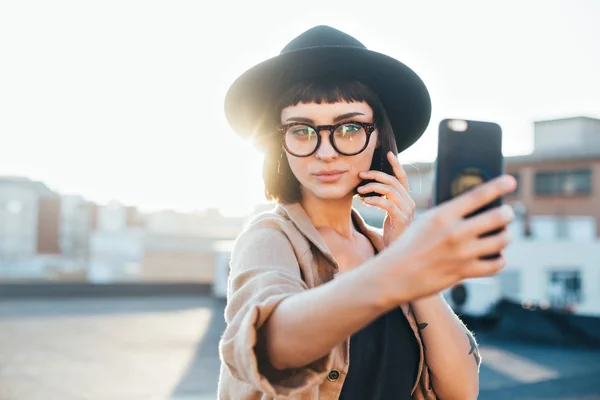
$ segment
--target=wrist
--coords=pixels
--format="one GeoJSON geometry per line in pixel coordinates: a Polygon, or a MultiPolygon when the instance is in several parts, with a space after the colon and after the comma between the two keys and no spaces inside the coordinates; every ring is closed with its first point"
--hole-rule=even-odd
{"type": "Polygon", "coordinates": [[[359,302],[370,309],[374,314],[382,314],[397,306],[389,280],[385,275],[377,263],[372,262],[376,259],[372,259],[366,263],[352,270],[342,274],[337,280],[344,288],[345,296],[352,296],[354,300],[359,302]]]}
{"type": "Polygon", "coordinates": [[[415,296],[411,288],[410,282],[415,282],[412,278],[412,267],[399,268],[399,264],[404,264],[397,255],[385,250],[382,252],[370,262],[364,265],[365,278],[372,287],[376,288],[379,304],[387,311],[397,306],[414,300],[415,296]]]}
{"type": "Polygon", "coordinates": [[[441,292],[440,292],[413,300],[411,303],[416,314],[420,314],[421,310],[428,309],[430,310],[436,307],[442,306],[446,307],[446,302],[441,292]]]}
{"type": "Polygon", "coordinates": [[[419,304],[423,304],[434,303],[444,300],[443,296],[440,291],[439,293],[434,293],[430,295],[424,296],[413,300],[413,303],[419,304]]]}

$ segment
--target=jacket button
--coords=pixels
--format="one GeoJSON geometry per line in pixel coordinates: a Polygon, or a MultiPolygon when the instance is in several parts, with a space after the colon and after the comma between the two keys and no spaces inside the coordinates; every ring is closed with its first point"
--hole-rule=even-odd
{"type": "Polygon", "coordinates": [[[340,375],[339,371],[335,370],[331,370],[328,375],[327,378],[329,381],[336,381],[338,380],[340,375]]]}

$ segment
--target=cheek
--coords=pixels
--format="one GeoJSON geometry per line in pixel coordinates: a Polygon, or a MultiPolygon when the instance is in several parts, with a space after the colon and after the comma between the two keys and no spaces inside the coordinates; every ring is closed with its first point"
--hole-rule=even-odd
{"type": "Polygon", "coordinates": [[[356,156],[357,158],[354,164],[355,169],[359,172],[370,170],[373,158],[377,145],[377,133],[375,133],[372,136],[369,144],[365,151],[356,156]]]}
{"type": "Polygon", "coordinates": [[[354,164],[354,169],[358,172],[356,173],[369,170],[372,163],[373,155],[373,151],[365,151],[356,161],[354,164]]]}
{"type": "Polygon", "coordinates": [[[290,156],[286,154],[288,162],[293,173],[298,180],[302,181],[303,177],[307,174],[308,168],[307,164],[308,158],[301,158],[290,156]]]}

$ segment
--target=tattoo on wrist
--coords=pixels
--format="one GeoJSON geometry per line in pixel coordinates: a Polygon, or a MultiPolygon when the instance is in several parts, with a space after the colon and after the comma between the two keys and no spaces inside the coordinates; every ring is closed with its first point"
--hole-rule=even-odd
{"type": "Polygon", "coordinates": [[[469,333],[467,332],[466,334],[469,340],[469,342],[471,347],[469,351],[469,355],[473,354],[475,360],[478,366],[480,364],[481,360],[478,347],[473,336],[469,333]]]}

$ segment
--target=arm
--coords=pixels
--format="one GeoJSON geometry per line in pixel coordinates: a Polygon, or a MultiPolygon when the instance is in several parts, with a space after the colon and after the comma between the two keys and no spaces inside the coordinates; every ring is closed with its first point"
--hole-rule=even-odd
{"type": "MultiPolygon", "coordinates": [[[[432,295],[464,279],[495,274],[505,266],[504,259],[482,260],[483,256],[499,252],[509,243],[506,232],[482,239],[482,233],[501,228],[512,221],[514,215],[509,207],[497,208],[468,219],[463,217],[496,198],[513,190],[515,182],[513,178],[504,177],[487,183],[458,198],[438,207],[410,225],[400,240],[395,240],[376,256],[359,267],[320,287],[308,290],[302,279],[296,254],[285,234],[269,225],[250,229],[240,237],[232,254],[230,283],[226,313],[227,326],[220,344],[221,357],[231,374],[237,379],[251,384],[270,396],[298,394],[303,388],[322,382],[331,363],[331,351],[337,344],[382,313],[400,304],[432,295]],[[281,373],[294,379],[272,379],[281,373]]],[[[437,304],[435,315],[432,310],[424,317],[441,316],[445,322],[455,318],[437,304]]],[[[455,329],[451,343],[460,343],[455,329]]],[[[438,368],[436,376],[445,372],[438,368]]]]}
{"type": "Polygon", "coordinates": [[[479,391],[479,379],[478,374],[481,360],[475,339],[449,306],[440,294],[416,300],[412,304],[412,309],[417,320],[425,348],[426,362],[430,370],[432,382],[437,396],[441,399],[455,399],[459,400],[476,399],[479,391]]]}
{"type": "MultiPolygon", "coordinates": [[[[225,313],[227,325],[219,346],[222,361],[233,377],[252,386],[271,397],[279,395],[293,396],[307,388],[323,381],[331,367],[331,356],[333,348],[354,332],[382,313],[399,303],[395,300],[384,298],[382,294],[391,292],[381,289],[384,283],[389,286],[381,274],[373,274],[375,259],[350,272],[342,274],[333,281],[309,290],[302,279],[298,261],[304,255],[296,254],[285,234],[277,228],[258,224],[250,228],[240,236],[232,253],[227,307],[225,313]]],[[[393,262],[395,258],[387,255],[387,264],[393,262]]],[[[386,257],[379,257],[378,266],[386,257]]]]}
{"type": "Polygon", "coordinates": [[[353,270],[345,273],[334,280],[318,287],[287,298],[279,304],[260,333],[270,362],[278,369],[298,368],[324,356],[335,346],[383,313],[394,307],[396,303],[386,300],[383,296],[383,283],[380,274],[373,273],[375,259],[353,270]]]}

